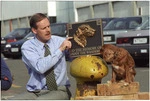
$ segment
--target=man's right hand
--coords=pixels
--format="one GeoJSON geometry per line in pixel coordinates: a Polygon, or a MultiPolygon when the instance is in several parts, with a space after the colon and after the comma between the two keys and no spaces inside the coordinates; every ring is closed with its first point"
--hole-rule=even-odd
{"type": "Polygon", "coordinates": [[[64,41],[61,45],[59,49],[62,51],[64,51],[66,49],[70,49],[72,45],[71,41],[69,40],[73,38],[74,37],[68,37],[68,39],[67,37],[65,41],[64,39],[64,41]]]}

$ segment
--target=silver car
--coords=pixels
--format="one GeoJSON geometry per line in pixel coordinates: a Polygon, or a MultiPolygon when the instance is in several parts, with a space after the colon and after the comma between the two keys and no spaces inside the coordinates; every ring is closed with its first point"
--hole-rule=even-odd
{"type": "Polygon", "coordinates": [[[149,18],[148,20],[141,24],[141,26],[137,27],[135,31],[130,31],[126,33],[121,33],[118,35],[117,42],[116,46],[126,48],[124,49],[129,50],[127,51],[131,54],[135,61],[137,66],[145,66],[149,65],[149,36],[150,32],[149,31],[150,27],[149,24],[150,26],[149,18]]]}
{"type": "Polygon", "coordinates": [[[112,20],[104,27],[103,32],[104,40],[104,44],[112,44],[116,45],[116,40],[120,32],[121,33],[127,33],[129,31],[133,30],[138,26],[147,18],[149,17],[147,16],[141,16],[135,17],[136,16],[132,17],[127,17],[117,18],[112,20]]]}

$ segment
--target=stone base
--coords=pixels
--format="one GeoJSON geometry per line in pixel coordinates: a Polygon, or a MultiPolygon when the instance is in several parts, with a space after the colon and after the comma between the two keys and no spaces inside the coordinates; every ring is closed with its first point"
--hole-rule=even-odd
{"type": "Polygon", "coordinates": [[[137,94],[139,91],[139,82],[133,82],[129,84],[125,82],[121,82],[117,83],[111,83],[101,84],[97,84],[97,90],[98,96],[108,96],[119,95],[123,95],[128,94],[126,95],[133,94],[137,94]]]}
{"type": "MultiPolygon", "coordinates": [[[[79,95],[75,97],[75,100],[149,100],[150,98],[150,93],[148,92],[139,92],[139,82],[133,82],[129,84],[125,82],[121,82],[117,83],[111,83],[101,84],[97,84],[97,95],[92,94],[94,95],[92,95],[90,92],[90,94],[86,94],[86,96],[82,93],[79,97],[79,95]]],[[[85,84],[84,86],[80,86],[80,90],[81,92],[81,88],[83,89],[82,87],[85,87],[85,84]]],[[[88,93],[89,93],[91,89],[90,89],[88,93]]],[[[82,90],[84,91],[86,90],[82,90]]]]}
{"type": "Polygon", "coordinates": [[[150,93],[148,92],[140,92],[136,94],[119,95],[113,96],[92,96],[80,97],[76,97],[75,100],[149,100],[150,98],[150,93]]]}
{"type": "Polygon", "coordinates": [[[76,97],[80,97],[81,95],[81,97],[88,96],[97,96],[97,84],[99,84],[99,82],[95,81],[91,82],[85,82],[81,84],[77,83],[76,96],[76,97]]]}
{"type": "Polygon", "coordinates": [[[150,92],[139,92],[138,95],[139,100],[150,100],[150,92]]]}

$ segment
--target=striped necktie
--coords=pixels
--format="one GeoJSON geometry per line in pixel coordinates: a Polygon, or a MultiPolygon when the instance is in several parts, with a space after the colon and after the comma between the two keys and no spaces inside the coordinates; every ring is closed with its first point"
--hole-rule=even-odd
{"type": "MultiPolygon", "coordinates": [[[[53,67],[45,73],[46,79],[46,83],[49,91],[50,90],[57,90],[57,86],[54,73],[54,68],[53,67]]],[[[48,50],[48,45],[46,44],[44,44],[45,50],[45,54],[44,55],[45,57],[51,54],[49,48],[48,50]]]]}

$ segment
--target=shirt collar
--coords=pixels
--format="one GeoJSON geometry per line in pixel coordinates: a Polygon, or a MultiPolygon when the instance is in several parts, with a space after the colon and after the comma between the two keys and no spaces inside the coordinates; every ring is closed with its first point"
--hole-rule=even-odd
{"type": "MultiPolygon", "coordinates": [[[[42,49],[44,48],[44,43],[40,41],[35,37],[34,39],[35,41],[36,46],[42,49]]],[[[50,40],[46,43],[50,48],[50,44],[51,40],[50,40]]]]}

